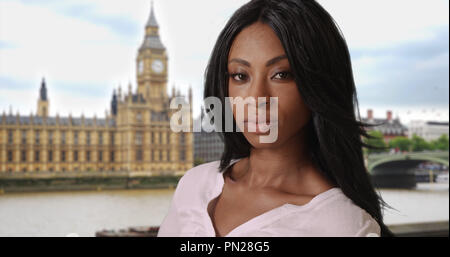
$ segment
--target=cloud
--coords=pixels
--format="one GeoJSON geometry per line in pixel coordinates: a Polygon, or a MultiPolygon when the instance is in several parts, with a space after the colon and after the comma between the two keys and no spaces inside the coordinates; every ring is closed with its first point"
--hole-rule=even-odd
{"type": "Polygon", "coordinates": [[[14,48],[15,46],[15,45],[11,43],[6,41],[1,41],[0,39],[0,49],[2,48],[6,49],[4,48],[14,48]]]}
{"type": "Polygon", "coordinates": [[[360,100],[360,102],[367,104],[380,105],[398,105],[413,106],[417,105],[434,106],[448,106],[449,98],[449,86],[448,71],[449,67],[448,32],[448,25],[444,28],[430,29],[430,32],[433,36],[427,39],[400,43],[383,48],[375,49],[352,49],[353,67],[360,100]]]}
{"type": "MultiPolygon", "coordinates": [[[[350,49],[355,80],[360,104],[365,108],[409,110],[409,114],[414,113],[419,117],[426,118],[418,112],[410,111],[414,109],[437,109],[448,114],[449,94],[449,64],[448,60],[449,52],[449,27],[448,23],[449,13],[449,2],[441,0],[423,2],[406,0],[388,1],[390,0],[368,1],[347,0],[343,1],[319,1],[334,18],[342,30],[350,49]]],[[[442,115],[438,119],[449,119],[442,115]]],[[[408,116],[406,111],[402,111],[403,115],[408,116]]]]}
{"type": "Polygon", "coordinates": [[[133,37],[139,34],[139,24],[131,20],[124,17],[119,16],[99,15],[93,11],[90,5],[77,5],[66,8],[63,13],[71,17],[73,17],[86,20],[92,23],[102,25],[108,27],[112,31],[127,37],[133,37]]]}
{"type": "MultiPolygon", "coordinates": [[[[138,48],[144,38],[144,29],[150,10],[150,1],[145,0],[129,2],[96,0],[36,1],[18,1],[9,0],[0,2],[0,40],[21,46],[13,49],[0,47],[0,76],[3,80],[20,81],[22,85],[28,84],[28,88],[33,88],[44,76],[55,83],[49,83],[49,90],[70,92],[77,88],[76,92],[83,92],[87,97],[103,92],[109,92],[120,84],[124,85],[130,82],[135,86],[135,60],[138,48]],[[84,85],[90,85],[89,90],[83,90],[84,85]]],[[[198,107],[200,102],[204,68],[217,35],[231,13],[245,1],[234,0],[225,2],[203,1],[192,2],[169,0],[167,1],[155,1],[155,11],[160,27],[160,35],[167,48],[169,57],[169,88],[175,83],[185,94],[189,84],[194,87],[194,98],[198,107]],[[195,5],[210,10],[202,16],[196,14],[195,5]]],[[[53,104],[51,108],[65,108],[65,107],[53,104]]],[[[0,103],[0,108],[5,108],[6,104],[0,103]]],[[[104,109],[100,106],[91,110],[104,109]]],[[[74,111],[79,106],[73,105],[74,111]]],[[[110,97],[110,92],[104,97],[110,97]]],[[[194,109],[196,113],[200,107],[194,109]]]]}
{"type": "MultiPolygon", "coordinates": [[[[5,38],[13,47],[0,48],[0,69],[1,87],[11,87],[32,88],[39,83],[42,77],[47,77],[50,81],[55,81],[59,88],[50,87],[49,91],[55,90],[65,91],[67,93],[83,91],[84,96],[96,95],[106,87],[110,93],[120,80],[131,80],[133,72],[133,62],[135,51],[124,42],[121,37],[104,26],[89,22],[83,19],[77,19],[58,13],[39,5],[26,5],[12,1],[0,2],[0,39],[5,38]]],[[[74,109],[79,106],[73,105],[74,109]]]]}
{"type": "Polygon", "coordinates": [[[421,0],[379,0],[375,1],[343,0],[338,1],[328,0],[318,0],[323,6],[333,17],[343,32],[350,47],[355,48],[375,49],[388,47],[399,43],[422,40],[432,37],[433,33],[428,29],[445,25],[448,27],[449,11],[449,2],[445,0],[431,0],[425,2],[421,0]]]}
{"type": "Polygon", "coordinates": [[[350,47],[351,54],[353,59],[357,59],[364,56],[391,56],[398,58],[411,60],[422,60],[426,58],[448,52],[449,51],[448,24],[439,26],[428,28],[429,37],[423,39],[403,41],[383,47],[373,48],[369,46],[357,47],[350,47]]]}
{"type": "Polygon", "coordinates": [[[135,36],[139,31],[139,22],[131,12],[135,12],[136,7],[132,5],[125,5],[117,1],[87,0],[66,0],[62,1],[52,0],[21,0],[20,2],[29,6],[40,6],[53,11],[53,12],[77,19],[88,21],[95,24],[107,27],[113,32],[127,36],[135,36]]]}

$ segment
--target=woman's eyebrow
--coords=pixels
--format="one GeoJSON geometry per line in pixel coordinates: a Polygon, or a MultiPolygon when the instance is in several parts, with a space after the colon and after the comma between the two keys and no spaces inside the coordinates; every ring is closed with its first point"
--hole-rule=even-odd
{"type": "MultiPolygon", "coordinates": [[[[285,55],[282,55],[275,57],[266,62],[266,67],[267,67],[272,65],[283,59],[287,58],[287,56],[285,55]]],[[[242,64],[246,66],[251,67],[251,65],[248,61],[238,58],[234,58],[230,60],[229,63],[236,62],[242,64]]]]}
{"type": "Polygon", "coordinates": [[[251,67],[251,64],[248,62],[242,59],[238,58],[234,58],[230,60],[229,63],[236,62],[242,64],[246,66],[251,67]]]}
{"type": "Polygon", "coordinates": [[[266,67],[270,66],[274,64],[283,59],[287,58],[287,56],[285,55],[280,55],[280,56],[273,58],[266,63],[266,67]]]}

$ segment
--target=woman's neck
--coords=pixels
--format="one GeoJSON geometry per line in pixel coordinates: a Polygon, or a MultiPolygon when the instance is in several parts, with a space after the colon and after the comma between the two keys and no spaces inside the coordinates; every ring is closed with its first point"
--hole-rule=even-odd
{"type": "Polygon", "coordinates": [[[278,188],[287,181],[293,179],[297,180],[310,171],[312,163],[307,147],[304,133],[299,133],[296,137],[292,138],[282,145],[278,147],[252,149],[249,158],[243,164],[240,169],[246,170],[241,180],[251,188],[271,187],[278,188]]]}

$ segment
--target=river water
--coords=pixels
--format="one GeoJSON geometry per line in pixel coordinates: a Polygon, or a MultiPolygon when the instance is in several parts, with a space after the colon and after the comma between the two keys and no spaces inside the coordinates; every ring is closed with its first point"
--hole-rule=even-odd
{"type": "MultiPolygon", "coordinates": [[[[77,192],[33,193],[8,194],[0,195],[0,236],[65,236],[72,233],[82,236],[94,236],[96,231],[106,229],[121,229],[133,226],[159,226],[166,214],[174,191],[173,189],[155,189],[153,190],[133,190],[77,192]]],[[[449,220],[449,188],[448,184],[419,184],[416,190],[390,190],[384,189],[379,191],[385,201],[398,211],[388,210],[385,214],[385,224],[393,224],[449,220]]]]}

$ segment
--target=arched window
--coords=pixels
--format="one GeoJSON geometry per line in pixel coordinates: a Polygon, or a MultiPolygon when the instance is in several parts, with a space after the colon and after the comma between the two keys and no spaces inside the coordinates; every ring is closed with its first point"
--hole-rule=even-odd
{"type": "Polygon", "coordinates": [[[8,144],[13,144],[13,130],[8,130],[8,144]]]}
{"type": "Polygon", "coordinates": [[[74,151],[73,154],[73,159],[75,162],[78,161],[78,151],[74,151]]]}
{"type": "Polygon", "coordinates": [[[136,121],[139,123],[143,122],[142,121],[142,115],[139,111],[136,115],[136,121]]]}
{"type": "Polygon", "coordinates": [[[74,133],[74,144],[77,145],[78,145],[78,133],[76,130],[74,133]]]}
{"type": "Polygon", "coordinates": [[[40,162],[40,153],[37,149],[35,152],[35,162],[40,162]]]}
{"type": "Polygon", "coordinates": [[[143,159],[142,153],[142,149],[137,149],[136,154],[136,161],[142,161],[143,159]]]}
{"type": "MultiPolygon", "coordinates": [[[[61,162],[65,162],[66,160],[66,153],[67,152],[63,151],[61,153],[61,162]]],[[[64,169],[63,170],[64,172],[64,169]]]]}
{"type": "Polygon", "coordinates": [[[135,144],[138,145],[142,145],[143,137],[142,132],[136,132],[135,137],[135,144]]]}
{"type": "Polygon", "coordinates": [[[40,144],[40,133],[41,132],[37,131],[35,133],[35,144],[40,144]]]}
{"type": "Polygon", "coordinates": [[[180,159],[181,161],[185,161],[186,159],[186,155],[185,150],[181,150],[180,153],[180,159]]]}
{"type": "Polygon", "coordinates": [[[66,144],[66,133],[67,132],[63,131],[61,133],[61,144],[64,145],[66,144]]]}
{"type": "Polygon", "coordinates": [[[182,133],[180,135],[180,144],[185,144],[185,139],[186,141],[185,135],[186,134],[182,133]]]}
{"type": "Polygon", "coordinates": [[[26,162],[27,160],[26,156],[26,152],[27,151],[23,150],[21,152],[21,160],[22,162],[26,162]]]}
{"type": "Polygon", "coordinates": [[[98,132],[98,144],[101,145],[103,144],[103,133],[102,132],[98,132]]]}
{"type": "Polygon", "coordinates": [[[111,132],[110,137],[110,145],[114,145],[115,142],[114,137],[114,133],[111,132]]]}
{"type": "Polygon", "coordinates": [[[21,142],[24,146],[27,142],[27,135],[26,130],[23,130],[21,136],[22,136],[21,138],[21,142]]]}
{"type": "Polygon", "coordinates": [[[54,135],[53,131],[48,131],[48,144],[51,145],[53,144],[53,133],[54,135]]]}
{"type": "Polygon", "coordinates": [[[91,134],[88,130],[88,132],[86,132],[86,144],[89,145],[91,144],[91,134]]]}

